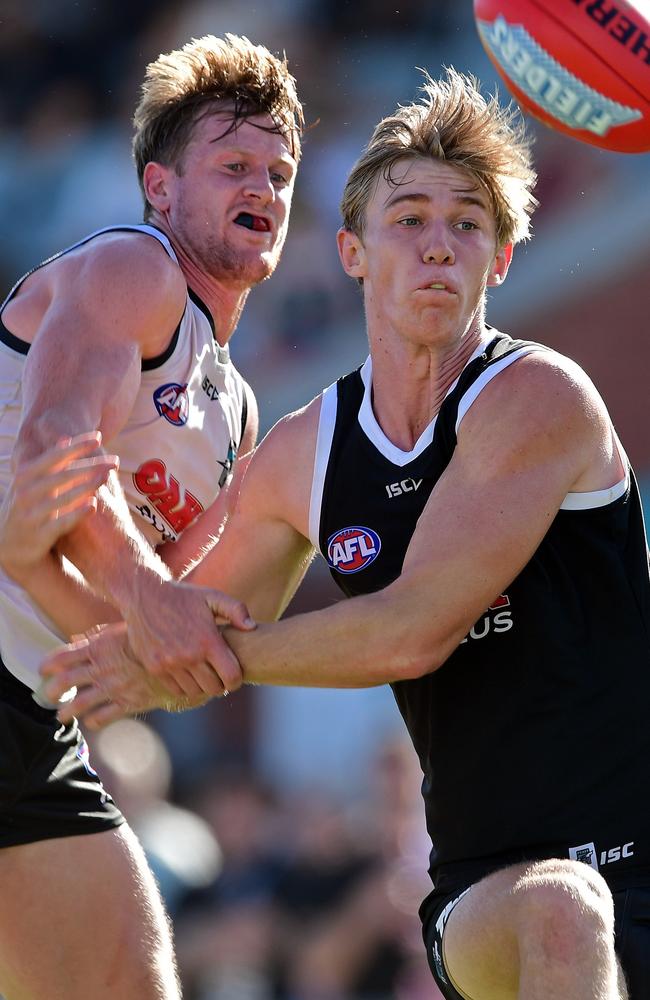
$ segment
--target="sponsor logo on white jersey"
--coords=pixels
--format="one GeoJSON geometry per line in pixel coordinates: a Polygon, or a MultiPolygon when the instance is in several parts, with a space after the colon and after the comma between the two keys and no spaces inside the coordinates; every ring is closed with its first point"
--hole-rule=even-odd
{"type": "MultiPolygon", "coordinates": [[[[204,509],[201,503],[190,491],[185,489],[174,475],[168,471],[165,462],[160,459],[152,458],[142,463],[133,476],[133,484],[140,494],[144,495],[176,535],[185,529],[204,509]]],[[[148,516],[141,511],[144,517],[148,516]]]]}
{"type": "Polygon", "coordinates": [[[153,400],[158,413],[174,426],[183,426],[188,420],[189,404],[186,385],[175,383],[167,383],[157,388],[153,394],[153,400]]]}
{"type": "Polygon", "coordinates": [[[211,401],[216,401],[219,397],[219,391],[216,385],[209,379],[208,375],[205,375],[202,381],[201,386],[202,389],[211,401]]]}

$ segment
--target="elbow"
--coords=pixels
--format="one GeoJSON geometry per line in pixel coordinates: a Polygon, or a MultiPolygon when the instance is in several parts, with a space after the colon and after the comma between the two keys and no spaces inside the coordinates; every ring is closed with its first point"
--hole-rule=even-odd
{"type": "Polygon", "coordinates": [[[379,620],[385,623],[384,634],[384,662],[392,682],[417,679],[435,671],[444,663],[462,639],[464,635],[451,634],[447,624],[420,612],[410,604],[402,605],[399,595],[391,595],[388,588],[380,594],[387,604],[379,609],[379,620]]]}
{"type": "Polygon", "coordinates": [[[438,669],[446,659],[437,643],[433,641],[424,644],[411,638],[402,643],[392,651],[389,660],[389,667],[393,681],[416,680],[438,669]]]}
{"type": "Polygon", "coordinates": [[[84,433],[90,433],[97,430],[100,422],[98,414],[91,412],[89,408],[74,400],[74,405],[41,405],[37,402],[33,407],[27,406],[23,414],[16,438],[13,463],[19,464],[39,456],[49,450],[61,439],[84,433]]]}
{"type": "Polygon", "coordinates": [[[36,458],[55,444],[59,437],[64,436],[57,426],[58,417],[49,410],[37,415],[28,411],[24,415],[21,421],[16,438],[12,458],[12,464],[14,471],[20,467],[23,462],[36,458]]]}
{"type": "Polygon", "coordinates": [[[386,655],[386,665],[391,676],[391,681],[411,681],[432,673],[440,667],[461,640],[455,641],[443,635],[429,623],[411,621],[403,627],[393,629],[385,645],[386,655]]]}

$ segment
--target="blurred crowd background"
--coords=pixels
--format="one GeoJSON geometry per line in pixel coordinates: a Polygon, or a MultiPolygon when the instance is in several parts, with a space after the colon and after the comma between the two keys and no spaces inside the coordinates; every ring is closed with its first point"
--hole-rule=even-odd
{"type": "MultiPolygon", "coordinates": [[[[94,740],[95,763],[143,840],[175,923],[186,998],[190,1000],[432,1000],[438,995],[426,969],[416,910],[427,889],[427,847],[416,762],[387,689],[339,692],[250,689],[186,715],[120,723],[94,740]]],[[[238,0],[1,0],[0,22],[0,280],[6,291],[26,269],[99,226],[141,220],[140,198],[130,156],[130,120],[145,66],[154,57],[206,33],[238,32],[287,54],[307,111],[308,128],[285,255],[274,279],[252,293],[232,346],[233,357],[258,395],[263,429],[364,359],[366,352],[360,296],[339,267],[335,244],[339,199],[345,177],[378,119],[415,95],[423,66],[436,76],[444,64],[475,73],[491,91],[497,80],[476,36],[470,0],[265,0],[259,5],[238,0]]],[[[578,359],[601,389],[646,493],[650,484],[648,289],[650,235],[647,179],[650,157],[607,153],[573,142],[529,121],[536,138],[539,207],[533,242],[517,250],[508,282],[489,301],[488,320],[516,336],[541,340],[578,359]]],[[[291,610],[315,607],[336,599],[325,569],[315,564],[291,610]]]]}

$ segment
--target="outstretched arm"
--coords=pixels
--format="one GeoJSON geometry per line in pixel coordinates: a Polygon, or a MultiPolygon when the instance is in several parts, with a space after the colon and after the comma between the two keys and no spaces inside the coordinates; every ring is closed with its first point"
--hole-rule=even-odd
{"type": "Polygon", "coordinates": [[[242,666],[246,683],[338,687],[357,687],[416,678],[441,667],[496,596],[504,591],[531,559],[568,493],[602,489],[619,481],[623,473],[605,406],[584,373],[569,361],[541,352],[520,359],[486,386],[463,420],[452,460],[434,488],[412,536],[400,577],[384,590],[259,628],[246,636],[225,632],[242,666]]]}
{"type": "MultiPolygon", "coordinates": [[[[307,536],[311,480],[319,404],[318,400],[299,413],[283,420],[273,429],[254,454],[243,478],[240,494],[219,541],[187,577],[193,584],[222,588],[247,603],[256,619],[270,621],[281,615],[303,577],[314,552],[307,536]]],[[[103,628],[48,659],[42,671],[48,682],[44,690],[53,702],[75,684],[78,688],[77,697],[61,709],[60,717],[84,716],[87,726],[106,724],[121,716],[156,707],[185,708],[198,702],[172,698],[142,669],[129,648],[123,625],[103,628]]]]}

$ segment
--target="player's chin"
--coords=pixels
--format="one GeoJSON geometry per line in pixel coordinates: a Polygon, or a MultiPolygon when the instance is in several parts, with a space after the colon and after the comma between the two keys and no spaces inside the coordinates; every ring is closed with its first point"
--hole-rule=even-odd
{"type": "Polygon", "coordinates": [[[258,252],[248,254],[231,254],[221,257],[212,263],[210,269],[212,276],[220,280],[234,281],[238,284],[253,286],[263,281],[272,274],[275,268],[276,261],[267,254],[262,254],[258,252]]]}
{"type": "Polygon", "coordinates": [[[260,283],[270,277],[275,270],[279,259],[279,254],[272,251],[268,251],[250,258],[246,263],[246,273],[251,285],[260,283]]]}

